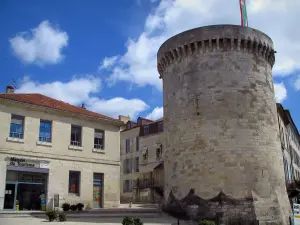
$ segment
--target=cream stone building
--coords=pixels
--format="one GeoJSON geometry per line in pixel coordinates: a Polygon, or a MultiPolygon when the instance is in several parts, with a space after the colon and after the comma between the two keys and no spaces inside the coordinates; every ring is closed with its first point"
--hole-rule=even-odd
{"type": "MultiPolygon", "coordinates": [[[[143,124],[139,124],[131,121],[126,122],[126,128],[121,133],[121,202],[128,202],[131,200],[134,202],[153,202],[157,201],[156,195],[158,191],[156,187],[163,189],[164,180],[163,173],[163,152],[158,150],[163,141],[163,120],[151,121],[140,118],[137,121],[143,121],[143,124]],[[150,135],[148,127],[152,124],[157,124],[159,122],[161,127],[159,132],[153,131],[150,135]],[[159,164],[161,169],[154,169],[159,164]],[[152,176],[152,183],[146,181],[151,180],[152,176]],[[139,179],[140,185],[136,184],[139,179]],[[162,176],[155,177],[158,174],[162,176]],[[144,157],[146,153],[148,156],[144,157]],[[128,144],[126,148],[126,143],[128,144]]],[[[290,201],[300,203],[299,193],[300,187],[300,137],[296,126],[294,123],[289,110],[283,108],[282,104],[277,104],[277,112],[284,167],[287,189],[290,201]]]]}
{"type": "Polygon", "coordinates": [[[121,132],[121,202],[127,202],[131,201],[136,202],[156,202],[160,199],[158,194],[162,192],[164,183],[163,164],[163,120],[153,121],[142,118],[138,118],[136,123],[129,120],[126,124],[126,129],[121,132]]]}
{"type": "Polygon", "coordinates": [[[15,94],[12,87],[7,87],[7,94],[0,94],[0,182],[0,210],[41,210],[44,206],[49,209],[53,208],[59,199],[59,206],[65,202],[72,204],[81,203],[92,208],[115,207],[119,205],[120,200],[120,128],[124,122],[86,110],[84,106],[78,107],[38,94],[15,94]]]}
{"type": "Polygon", "coordinates": [[[278,119],[280,139],[281,143],[281,147],[283,155],[283,159],[285,176],[287,186],[287,190],[290,201],[296,203],[300,203],[300,198],[299,194],[300,188],[300,138],[298,130],[294,123],[289,110],[283,108],[282,104],[277,104],[278,119]]]}

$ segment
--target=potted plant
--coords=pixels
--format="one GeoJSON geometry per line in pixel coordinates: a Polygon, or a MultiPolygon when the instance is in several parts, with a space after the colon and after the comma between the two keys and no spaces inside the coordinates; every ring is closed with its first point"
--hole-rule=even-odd
{"type": "Polygon", "coordinates": [[[61,222],[66,221],[66,214],[62,212],[60,212],[58,216],[59,221],[61,222]]]}
{"type": "Polygon", "coordinates": [[[71,205],[70,208],[72,211],[76,211],[77,209],[77,205],[71,205]]]}
{"type": "Polygon", "coordinates": [[[83,210],[84,206],[84,205],[85,204],[79,203],[76,205],[78,210],[81,211],[83,210]]]}
{"type": "Polygon", "coordinates": [[[138,217],[135,217],[133,220],[133,225],[143,225],[143,224],[142,220],[138,217]]]}
{"type": "Polygon", "coordinates": [[[69,211],[70,209],[70,204],[66,203],[65,203],[63,204],[62,205],[63,211],[69,211]]]}
{"type": "Polygon", "coordinates": [[[127,216],[125,217],[124,217],[122,221],[122,225],[133,225],[133,221],[134,222],[132,218],[127,216]]]}
{"type": "Polygon", "coordinates": [[[201,220],[199,223],[199,225],[216,225],[215,221],[207,220],[201,220]]]}
{"type": "Polygon", "coordinates": [[[54,210],[50,210],[52,211],[47,211],[46,214],[48,218],[49,222],[50,222],[54,221],[57,217],[57,212],[54,210]]]}

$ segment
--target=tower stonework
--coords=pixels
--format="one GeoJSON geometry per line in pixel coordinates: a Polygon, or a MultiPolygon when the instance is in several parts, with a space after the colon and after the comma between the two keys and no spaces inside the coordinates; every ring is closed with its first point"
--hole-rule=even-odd
{"type": "Polygon", "coordinates": [[[272,40],[262,32],[251,28],[232,25],[216,25],[192,29],[174,36],[165,42],[158,51],[158,70],[163,81],[165,151],[164,167],[165,171],[165,203],[167,208],[170,195],[178,199],[184,199],[192,188],[192,195],[202,200],[208,200],[207,204],[213,214],[221,210],[226,217],[254,217],[262,224],[288,224],[288,218],[290,214],[290,206],[286,190],[282,156],[279,138],[277,115],[272,76],[272,68],[275,62],[275,58],[272,40]],[[239,206],[217,207],[214,203],[217,195],[224,206],[224,199],[241,199],[239,206]],[[252,200],[246,204],[246,199],[252,200]],[[231,208],[231,213],[225,211],[231,208]]]}

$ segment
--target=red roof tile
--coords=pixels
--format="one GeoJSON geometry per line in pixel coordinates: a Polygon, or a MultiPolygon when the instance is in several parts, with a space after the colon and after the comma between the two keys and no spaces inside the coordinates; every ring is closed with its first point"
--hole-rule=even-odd
{"type": "Polygon", "coordinates": [[[43,107],[52,108],[52,109],[66,111],[80,114],[88,116],[95,117],[106,120],[117,122],[121,122],[120,120],[105,116],[85,109],[84,108],[75,106],[68,103],[45,96],[40,94],[34,93],[32,94],[0,94],[0,98],[5,99],[7,99],[19,102],[35,105],[43,107]]]}

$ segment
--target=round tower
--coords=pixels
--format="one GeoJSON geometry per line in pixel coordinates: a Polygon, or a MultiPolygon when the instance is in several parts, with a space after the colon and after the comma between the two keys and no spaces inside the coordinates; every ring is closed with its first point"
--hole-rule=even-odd
{"type": "Polygon", "coordinates": [[[272,70],[275,60],[272,40],[265,34],[257,30],[251,28],[232,25],[216,25],[192,29],[174,36],[166,41],[160,48],[158,52],[158,70],[163,82],[164,114],[165,156],[164,164],[165,172],[165,197],[168,198],[170,191],[177,198],[182,199],[189,193],[190,189],[194,189],[196,195],[204,199],[212,199],[221,192],[235,199],[252,199],[256,217],[259,221],[277,221],[287,224],[290,208],[286,190],[282,155],[278,127],[277,115],[272,76],[272,70]]]}

